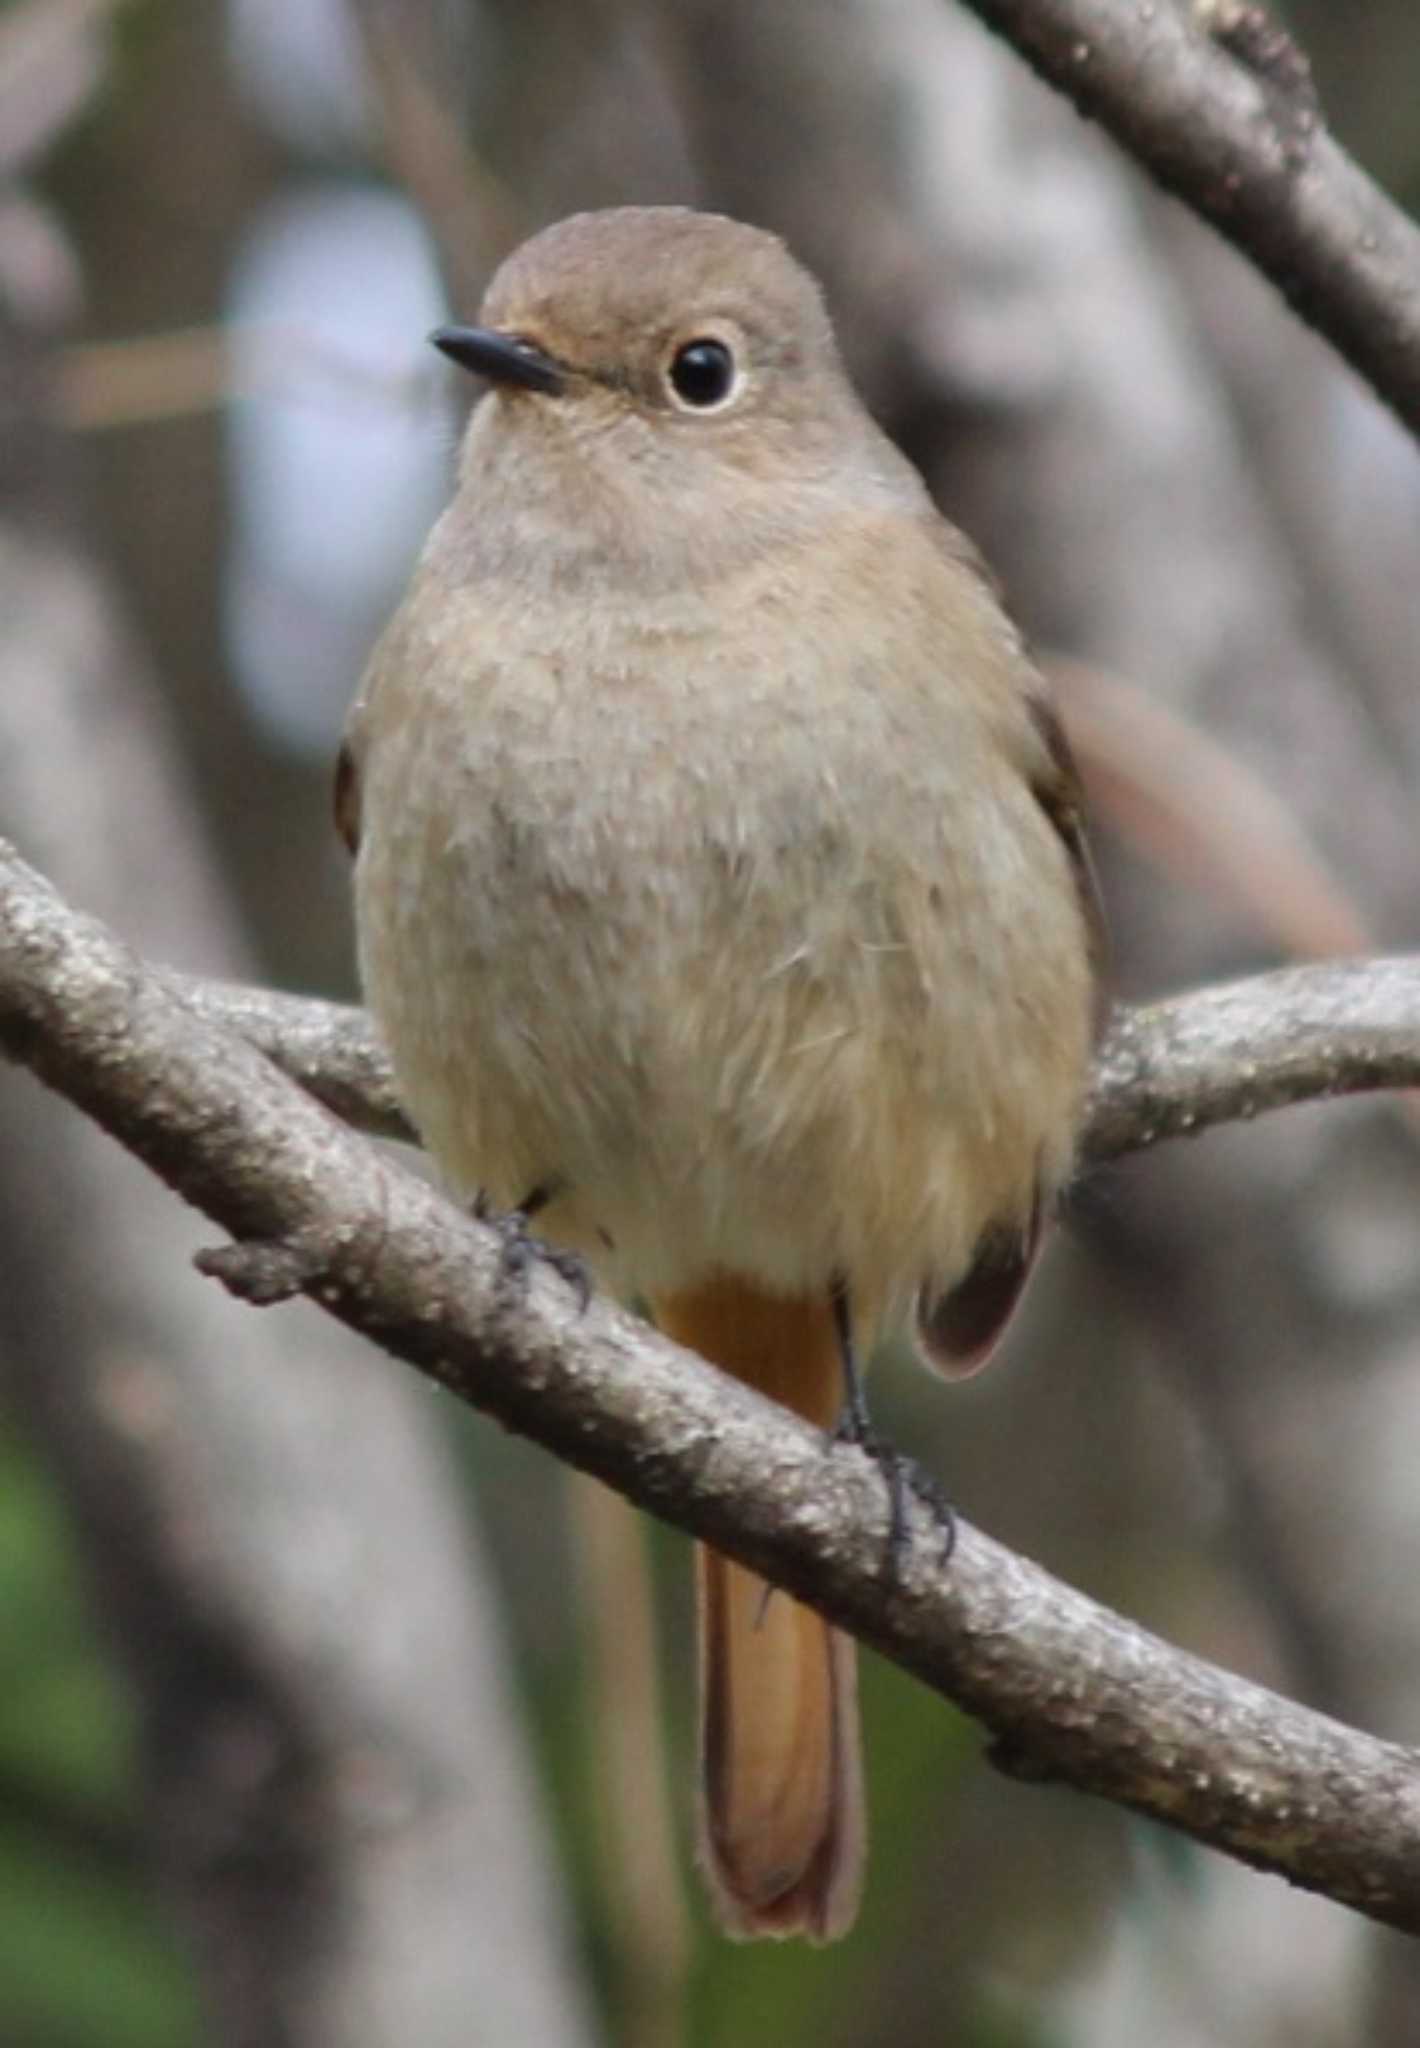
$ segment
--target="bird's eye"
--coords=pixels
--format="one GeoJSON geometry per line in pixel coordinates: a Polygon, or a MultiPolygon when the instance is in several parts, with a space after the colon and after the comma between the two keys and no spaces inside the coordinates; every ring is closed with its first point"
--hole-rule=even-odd
{"type": "Polygon", "coordinates": [[[712,337],[699,337],[684,344],[676,353],[670,365],[669,380],[676,399],[684,408],[706,411],[722,408],[736,392],[739,382],[739,372],[733,352],[725,342],[712,337]]]}

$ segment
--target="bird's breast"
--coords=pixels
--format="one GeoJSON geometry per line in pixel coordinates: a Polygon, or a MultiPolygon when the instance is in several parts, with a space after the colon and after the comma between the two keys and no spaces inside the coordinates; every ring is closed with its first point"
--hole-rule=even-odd
{"type": "Polygon", "coordinates": [[[1046,1138],[1064,1160],[1088,1035],[1077,929],[1060,910],[1071,881],[1047,827],[1015,786],[994,787],[969,723],[880,688],[870,664],[828,648],[773,658],[754,639],[650,627],[617,642],[543,643],[519,660],[506,642],[474,674],[433,663],[408,716],[384,718],[368,756],[357,901],[365,983],[413,1117],[452,1180],[511,1204],[551,1178],[573,1191],[563,1234],[627,1252],[634,1285],[663,1286],[716,1261],[787,1287],[819,1282],[852,1245],[871,1267],[965,1259],[986,1212],[1027,1202],[1046,1138]]]}

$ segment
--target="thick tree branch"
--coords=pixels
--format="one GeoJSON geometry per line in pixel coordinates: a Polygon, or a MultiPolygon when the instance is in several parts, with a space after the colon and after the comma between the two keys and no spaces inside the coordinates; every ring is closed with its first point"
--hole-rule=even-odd
{"type": "Polygon", "coordinates": [[[1420,1085],[1420,958],[1396,957],[1336,961],[1275,971],[1117,1012],[1098,1060],[1083,1149],[1086,1159],[1100,1163],[1156,1143],[1301,1102],[1420,1085]]]}
{"type": "Polygon", "coordinates": [[[940,1565],[941,1532],[928,1509],[913,1505],[908,1552],[892,1582],[883,1575],[887,1514],[880,1474],[857,1449],[837,1447],[600,1299],[582,1313],[571,1289],[546,1269],[510,1283],[496,1234],[369,1147],[288,1082],[257,1049],[200,1014],[92,920],[75,914],[0,841],[0,1046],[86,1110],[239,1241],[207,1262],[240,1291],[264,1298],[297,1285],[344,1321],[492,1415],[799,1593],[981,1719],[997,1738],[999,1760],[1023,1776],[1058,1778],[1123,1802],[1250,1862],[1396,1926],[1420,1933],[1420,1760],[1175,1651],[963,1525],[948,1569],[940,1565]]]}
{"type": "Polygon", "coordinates": [[[1420,232],[1335,142],[1319,117],[1304,59],[1260,7],[1242,0],[1002,0],[965,0],[972,11],[1013,45],[1040,74],[1110,132],[1156,178],[1247,254],[1302,317],[1326,337],[1413,431],[1420,431],[1420,232]]]}
{"type": "Polygon", "coordinates": [[[196,976],[172,974],[169,984],[198,1015],[220,1029],[237,1033],[263,1052],[276,1066],[353,1127],[372,1135],[415,1141],[415,1135],[400,1106],[386,1056],[374,1036],[367,1014],[355,1006],[327,1000],[300,997],[269,989],[218,982],[196,976]]]}
{"type": "MultiPolygon", "coordinates": [[[[1297,1103],[1363,1092],[1420,1086],[1420,959],[1399,957],[1331,962],[1282,970],[1136,1007],[1118,1008],[1101,1052],[1082,1150],[1087,1163],[1099,1164],[1159,1142],[1297,1103]]],[[[244,1036],[293,1079],[353,1126],[376,1135],[411,1139],[388,1068],[364,1012],[351,1006],[173,974],[169,983],[206,1021],[244,1036]]]]}

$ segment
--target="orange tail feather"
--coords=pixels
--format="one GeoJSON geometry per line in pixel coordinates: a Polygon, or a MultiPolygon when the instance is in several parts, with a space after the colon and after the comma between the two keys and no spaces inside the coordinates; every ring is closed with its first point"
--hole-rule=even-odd
{"type": "MultiPolygon", "coordinates": [[[[809,1610],[728,1559],[702,1548],[698,1554],[702,1745],[701,1856],[725,1930],[741,1937],[803,1935],[822,1942],[846,1932],[856,1914],[864,1858],[865,1834],[856,1694],[856,1645],[809,1610]]],[[[779,1299],[722,1276],[698,1289],[659,1299],[653,1306],[666,1334],[812,1421],[831,1427],[841,1403],[841,1362],[829,1299],[779,1299]]]]}

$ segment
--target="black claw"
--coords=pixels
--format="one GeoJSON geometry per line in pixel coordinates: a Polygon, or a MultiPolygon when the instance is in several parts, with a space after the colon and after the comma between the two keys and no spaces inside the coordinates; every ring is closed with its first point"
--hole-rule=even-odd
{"type": "Polygon", "coordinates": [[[540,1213],[561,1191],[564,1184],[559,1176],[536,1182],[517,1206],[519,1211],[525,1220],[530,1220],[540,1213]]]}
{"type": "Polygon", "coordinates": [[[849,1407],[832,1433],[832,1442],[854,1444],[878,1466],[889,1495],[889,1529],[884,1562],[884,1578],[891,1584],[900,1583],[909,1546],[908,1500],[910,1494],[929,1509],[941,1532],[940,1565],[948,1563],[956,1545],[957,1519],[953,1505],[940,1482],[915,1461],[907,1457],[871,1428],[865,1430],[849,1407]]]}
{"type": "Polygon", "coordinates": [[[584,1262],[576,1253],[550,1244],[532,1233],[528,1227],[529,1215],[547,1203],[548,1192],[536,1188],[530,1198],[530,1206],[506,1212],[496,1210],[482,1191],[473,1200],[474,1217],[492,1227],[500,1238],[500,1267],[497,1285],[508,1290],[520,1292],[525,1289],[533,1264],[543,1264],[556,1272],[576,1295],[579,1313],[585,1314],[592,1297],[592,1284],[584,1262]]]}
{"type": "Polygon", "coordinates": [[[836,1281],[831,1295],[845,1382],[845,1408],[832,1433],[832,1442],[854,1444],[878,1465],[889,1495],[889,1530],[884,1562],[884,1578],[891,1584],[899,1583],[908,1546],[908,1499],[909,1491],[930,1508],[942,1532],[941,1564],[946,1565],[956,1545],[956,1514],[939,1481],[884,1439],[871,1426],[853,1335],[850,1300],[846,1283],[836,1281]]]}
{"type": "Polygon", "coordinates": [[[579,1314],[585,1314],[590,1304],[593,1288],[584,1260],[577,1254],[565,1249],[550,1246],[538,1239],[530,1238],[529,1242],[535,1249],[538,1257],[556,1271],[576,1296],[579,1314]]]}
{"type": "Polygon", "coordinates": [[[913,1461],[908,1461],[908,1477],[913,1493],[929,1508],[940,1531],[941,1542],[938,1563],[945,1567],[953,1555],[957,1540],[957,1515],[949,1496],[939,1480],[913,1461]]]}

